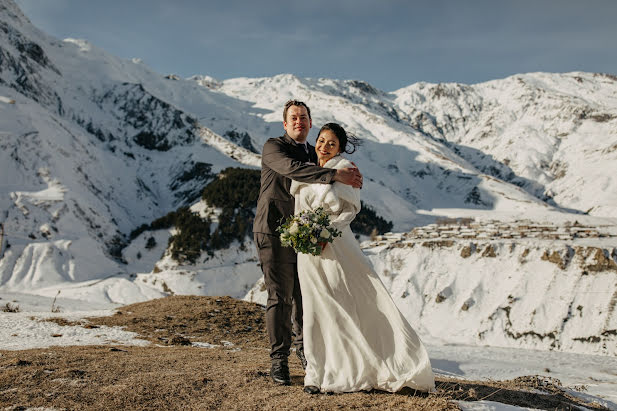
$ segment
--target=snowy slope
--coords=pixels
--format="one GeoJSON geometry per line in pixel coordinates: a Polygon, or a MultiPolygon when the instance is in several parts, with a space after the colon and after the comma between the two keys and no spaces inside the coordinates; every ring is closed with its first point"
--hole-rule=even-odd
{"type": "Polygon", "coordinates": [[[548,199],[563,208],[577,210],[600,216],[617,216],[617,147],[617,76],[605,74],[573,72],[564,74],[530,73],[474,85],[417,83],[394,92],[396,105],[409,117],[411,123],[435,139],[442,141],[483,172],[516,184],[539,198],[548,199]]]}
{"type": "Polygon", "coordinates": [[[127,236],[133,229],[199,197],[203,187],[220,169],[231,166],[259,166],[259,156],[230,141],[198,122],[199,117],[220,118],[221,128],[235,123],[236,107],[230,107],[229,99],[190,82],[169,80],[137,62],[118,59],[82,40],[57,41],[34,28],[12,1],[3,1],[0,6],[1,26],[0,129],[1,138],[0,210],[5,232],[4,257],[0,262],[0,283],[4,288],[28,290],[49,294],[59,287],[91,280],[97,282],[101,298],[124,302],[123,292],[141,300],[162,294],[132,280],[119,252],[127,243],[127,236]],[[101,280],[117,276],[117,286],[101,280]]]}
{"type": "Polygon", "coordinates": [[[267,111],[262,116],[267,121],[276,123],[281,121],[281,108],[287,99],[294,97],[303,99],[310,107],[315,130],[309,135],[309,139],[315,139],[319,126],[330,121],[337,121],[364,140],[364,145],[350,157],[360,168],[366,177],[363,200],[374,206],[385,218],[394,220],[399,231],[418,224],[423,219],[418,219],[418,209],[440,215],[438,210],[446,208],[479,209],[511,212],[515,213],[524,210],[544,210],[550,213],[551,207],[516,186],[485,175],[443,143],[432,138],[399,116],[400,109],[394,104],[394,96],[375,89],[367,83],[358,81],[341,81],[326,79],[303,79],[287,74],[268,78],[249,79],[245,78],[226,80],[213,87],[224,93],[253,103],[256,110],[267,111]],[[409,212],[402,211],[404,206],[409,212]]]}
{"type": "Polygon", "coordinates": [[[615,217],[617,201],[615,182],[612,175],[617,173],[617,77],[605,74],[573,72],[564,74],[530,73],[474,85],[417,83],[390,93],[383,92],[364,82],[323,79],[301,79],[287,74],[271,78],[233,79],[218,83],[210,81],[207,86],[253,103],[255,108],[269,111],[262,116],[269,121],[280,121],[279,109],[286,99],[301,96],[312,108],[315,127],[333,119],[368,140],[356,159],[369,176],[383,175],[385,184],[420,208],[439,208],[442,202],[469,207],[469,202],[456,202],[456,197],[479,184],[481,195],[477,205],[496,210],[511,206],[498,204],[503,196],[483,185],[484,174],[513,183],[539,199],[560,207],[600,216],[615,217]],[[399,187],[397,179],[406,182],[399,187]],[[440,198],[443,190],[445,199],[440,198]]]}
{"type": "MultiPolygon", "coordinates": [[[[401,311],[426,340],[442,344],[482,345],[502,347],[550,350],[617,356],[617,231],[614,227],[602,227],[597,235],[594,228],[552,224],[535,224],[528,220],[503,223],[488,221],[481,223],[419,227],[408,233],[390,234],[362,244],[365,253],[401,311]]],[[[262,280],[245,296],[246,300],[265,304],[267,296],[262,280]]]]}
{"type": "MultiPolygon", "coordinates": [[[[131,303],[174,293],[244,296],[261,276],[251,242],[203,257],[194,265],[179,265],[165,252],[170,231],[146,232],[129,242],[130,231],[186,204],[202,210],[208,207],[197,200],[203,187],[226,167],[260,167],[259,151],[266,139],[282,134],[281,109],[287,98],[301,98],[312,107],[314,129],[308,138],[315,139],[317,128],[327,121],[338,121],[365,141],[358,152],[350,156],[366,177],[361,197],[401,233],[446,216],[501,220],[578,221],[593,225],[615,225],[617,199],[613,176],[617,170],[615,125],[617,84],[612,76],[585,73],[520,75],[476,85],[418,83],[394,92],[383,92],[362,81],[300,78],[287,74],[267,78],[219,80],[203,75],[182,79],[153,72],[138,59],[120,60],[84,40],[52,38],[31,25],[12,0],[0,0],[0,219],[5,233],[0,249],[0,291],[23,292],[52,297],[60,290],[63,297],[99,303],[131,303]],[[155,248],[145,248],[150,236],[157,240],[155,248]]],[[[434,266],[424,272],[428,296],[440,291],[435,276],[455,283],[473,272],[476,287],[508,266],[519,283],[531,283],[538,270],[553,279],[580,277],[582,270],[573,265],[568,273],[557,272],[541,258],[541,250],[532,252],[534,264],[524,264],[513,256],[479,261],[459,258],[460,248],[430,249],[416,247],[403,252],[386,248],[368,252],[381,273],[403,270],[399,278],[414,281],[415,272],[434,266]],[[401,263],[390,267],[394,254],[401,263]]],[[[604,317],[605,324],[578,321],[582,334],[565,334],[553,345],[541,339],[499,340],[508,324],[502,317],[508,302],[501,297],[478,305],[482,310],[453,335],[452,340],[474,343],[560,349],[616,355],[598,344],[574,344],[574,338],[602,339],[602,332],[615,329],[613,317],[604,317]]],[[[427,334],[444,336],[441,330],[428,327],[445,316],[443,307],[417,302],[427,315],[421,318],[409,308],[405,315],[422,324],[427,334]]],[[[564,317],[562,305],[558,316],[516,330],[549,334],[564,317]]],[[[615,275],[608,274],[587,287],[615,288],[615,275]]],[[[571,304],[585,298],[584,289],[573,285],[567,291],[571,304]]],[[[596,309],[613,313],[615,298],[594,301],[596,309]]],[[[608,251],[615,242],[611,236],[599,246],[608,251]]],[[[530,312],[509,310],[527,322],[530,312]]],[[[394,297],[407,291],[392,284],[394,297]]],[[[506,291],[526,294],[531,286],[506,291]]],[[[545,301],[534,302],[545,312],[545,301]]]]}

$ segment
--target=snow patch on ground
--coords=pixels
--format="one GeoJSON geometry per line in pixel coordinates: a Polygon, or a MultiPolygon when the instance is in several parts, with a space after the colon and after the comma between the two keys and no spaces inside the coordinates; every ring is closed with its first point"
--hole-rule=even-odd
{"type": "Polygon", "coordinates": [[[0,349],[11,350],[19,350],[60,346],[93,345],[128,345],[147,346],[150,342],[137,338],[137,333],[123,330],[119,327],[98,326],[94,328],[85,328],[81,326],[61,326],[46,319],[61,318],[71,321],[77,321],[91,317],[96,317],[113,315],[115,306],[111,304],[99,304],[83,301],[64,299],[55,299],[32,295],[0,293],[0,304],[5,308],[7,304],[12,307],[18,307],[19,312],[0,312],[0,349]],[[53,306],[62,311],[57,313],[51,312],[53,306]]]}
{"type": "Polygon", "coordinates": [[[459,377],[472,380],[505,380],[528,375],[539,375],[548,376],[560,380],[564,387],[572,387],[584,385],[587,389],[587,393],[582,393],[572,390],[572,394],[582,396],[587,394],[602,398],[608,408],[617,410],[617,358],[601,356],[508,348],[456,345],[442,345],[430,343],[426,344],[433,369],[437,374],[453,377],[459,377]]]}
{"type": "Polygon", "coordinates": [[[484,401],[467,402],[469,401],[457,401],[457,403],[460,407],[462,411],[503,411],[526,410],[533,410],[533,408],[526,408],[509,405],[497,402],[482,400],[484,401]]]}

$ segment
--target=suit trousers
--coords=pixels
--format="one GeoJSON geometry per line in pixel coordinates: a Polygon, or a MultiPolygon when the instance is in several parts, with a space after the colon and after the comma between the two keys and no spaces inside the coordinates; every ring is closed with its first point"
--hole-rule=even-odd
{"type": "Polygon", "coordinates": [[[281,246],[278,235],[272,235],[261,233],[255,233],[254,237],[264,278],[265,285],[268,295],[265,318],[267,331],[271,348],[270,355],[273,362],[286,362],[289,355],[292,341],[292,331],[295,336],[294,344],[298,347],[302,347],[302,300],[298,276],[296,255],[293,249],[281,246]]]}

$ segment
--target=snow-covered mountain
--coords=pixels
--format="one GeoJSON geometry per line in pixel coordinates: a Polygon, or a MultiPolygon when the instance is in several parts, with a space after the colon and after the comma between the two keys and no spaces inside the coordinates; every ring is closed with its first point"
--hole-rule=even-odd
{"type": "Polygon", "coordinates": [[[127,274],[120,251],[127,245],[127,234],[144,222],[149,222],[182,205],[191,204],[199,197],[204,185],[213,178],[220,169],[231,166],[259,166],[259,157],[249,150],[229,141],[199,122],[201,116],[217,117],[220,131],[231,132],[242,104],[206,89],[191,81],[173,81],[153,72],[137,61],[126,61],[113,57],[81,40],[58,41],[37,30],[12,1],[2,1],[0,8],[0,93],[3,97],[0,109],[1,144],[0,207],[5,235],[4,256],[0,263],[0,282],[4,287],[38,290],[61,283],[80,282],[127,274]]]}
{"type": "Polygon", "coordinates": [[[438,141],[442,141],[484,173],[514,183],[537,197],[566,209],[576,210],[599,216],[617,217],[617,160],[617,75],[578,72],[562,74],[532,73],[474,85],[418,83],[394,92],[396,105],[411,119],[411,123],[438,141]]]}
{"type": "Polygon", "coordinates": [[[617,76],[593,73],[571,73],[563,74],[531,73],[474,85],[417,83],[390,93],[381,92],[365,82],[301,79],[288,75],[257,79],[233,79],[209,86],[270,111],[272,121],[278,120],[278,107],[291,96],[303,96],[312,108],[317,125],[330,120],[338,121],[368,141],[357,157],[369,176],[384,176],[376,182],[389,186],[419,209],[450,208],[470,208],[470,202],[491,210],[510,209],[513,203],[503,204],[504,197],[525,202],[525,197],[487,182],[492,177],[522,188],[535,197],[563,209],[582,212],[605,217],[617,217],[617,161],[617,76]]]}
{"type": "MultiPolygon", "coordinates": [[[[67,298],[125,303],[176,293],[244,295],[260,277],[253,248],[233,247],[203,258],[193,265],[181,265],[164,255],[170,230],[143,233],[130,242],[130,232],[184,205],[203,213],[209,206],[199,201],[200,192],[224,167],[259,167],[261,146],[269,138],[282,134],[282,106],[288,98],[299,98],[311,106],[314,128],[309,138],[315,138],[319,125],[335,120],[364,140],[364,145],[351,158],[364,173],[363,201],[394,224],[394,231],[406,231],[444,217],[464,217],[486,220],[578,221],[590,225],[616,225],[617,212],[616,176],[617,168],[617,81],[613,75],[582,73],[520,75],[475,85],[418,83],[394,92],[383,92],[362,81],[300,78],[287,74],[266,78],[242,78],[219,81],[204,74],[185,79],[152,71],[138,59],[124,60],[113,56],[81,39],[57,40],[34,27],[12,0],[0,0],[0,218],[4,235],[0,252],[0,290],[55,296],[59,290],[67,298]],[[156,246],[145,246],[151,236],[156,246]]],[[[462,275],[459,262],[434,251],[425,274],[431,276],[438,260],[443,270],[462,275]]],[[[487,265],[486,271],[500,272],[503,264],[511,264],[523,277],[535,275],[514,258],[487,265]]],[[[614,278],[605,285],[612,291],[617,285],[614,278]]],[[[391,257],[377,253],[374,262],[391,257]]],[[[430,314],[422,323],[431,323],[430,314]]]]}
{"type": "MultiPolygon", "coordinates": [[[[419,227],[408,233],[389,234],[363,244],[364,250],[401,311],[420,330],[425,340],[440,344],[483,345],[577,352],[617,356],[617,227],[596,227],[562,224],[540,224],[525,220],[507,222],[462,222],[419,227]]],[[[267,296],[261,279],[246,296],[247,300],[265,304],[267,296]]]]}

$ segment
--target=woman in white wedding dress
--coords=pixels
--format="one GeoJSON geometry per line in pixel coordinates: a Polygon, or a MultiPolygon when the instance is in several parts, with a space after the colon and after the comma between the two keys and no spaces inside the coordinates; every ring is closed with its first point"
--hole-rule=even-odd
{"type": "MultiPolygon", "coordinates": [[[[337,182],[330,184],[309,184],[293,181],[290,190],[295,197],[295,213],[323,207],[330,216],[331,223],[343,233],[325,246],[320,256],[298,253],[298,271],[302,295],[303,307],[304,350],[307,362],[304,384],[307,393],[330,392],[349,392],[375,389],[395,392],[405,387],[423,391],[434,391],[434,377],[428,355],[417,334],[400,312],[366,256],[362,252],[349,225],[360,210],[360,190],[337,182]]],[[[338,169],[353,166],[350,161],[339,155],[350,147],[355,151],[357,140],[336,123],[327,123],[320,131],[315,146],[321,167],[338,169]]]]}

